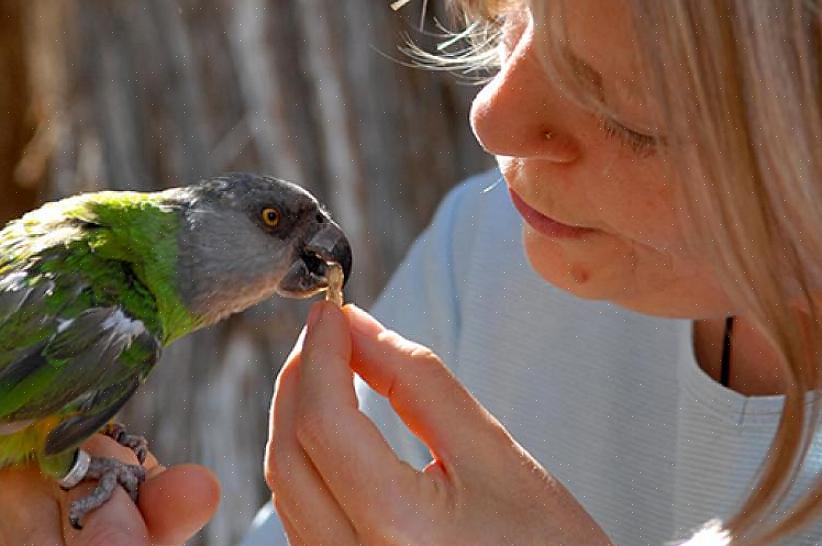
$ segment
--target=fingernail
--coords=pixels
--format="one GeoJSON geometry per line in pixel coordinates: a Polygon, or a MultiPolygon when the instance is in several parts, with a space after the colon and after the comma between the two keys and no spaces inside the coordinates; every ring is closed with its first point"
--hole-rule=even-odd
{"type": "Polygon", "coordinates": [[[307,319],[307,325],[309,329],[313,328],[319,321],[322,315],[324,310],[324,306],[323,302],[318,302],[313,305],[310,311],[309,315],[307,319]]]}

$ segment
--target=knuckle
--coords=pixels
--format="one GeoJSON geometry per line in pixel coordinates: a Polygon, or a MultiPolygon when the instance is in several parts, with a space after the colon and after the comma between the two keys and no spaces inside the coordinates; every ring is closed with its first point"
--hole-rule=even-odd
{"type": "Polygon", "coordinates": [[[367,528],[367,534],[374,543],[400,544],[431,544],[428,539],[426,529],[427,525],[420,525],[419,512],[414,513],[405,506],[393,506],[382,512],[382,518],[375,518],[367,528]]]}
{"type": "Polygon", "coordinates": [[[419,346],[410,353],[411,359],[410,365],[405,367],[402,374],[398,374],[397,383],[404,387],[417,387],[421,384],[430,384],[434,382],[448,381],[452,376],[442,361],[430,348],[419,346]]]}
{"type": "Polygon", "coordinates": [[[430,349],[426,347],[417,347],[411,354],[416,373],[432,376],[437,376],[442,375],[445,370],[445,366],[440,358],[430,349]]]}
{"type": "Polygon", "coordinates": [[[281,443],[275,439],[271,439],[267,447],[266,451],[264,467],[264,476],[266,483],[272,490],[284,480],[288,475],[288,469],[289,463],[288,456],[281,447],[281,443]]]}
{"type": "Polygon", "coordinates": [[[273,450],[268,453],[264,470],[264,475],[265,481],[270,490],[274,491],[279,487],[283,480],[288,474],[283,457],[279,452],[273,450]]]}
{"type": "Polygon", "coordinates": [[[287,362],[280,370],[275,381],[275,397],[291,387],[291,385],[297,381],[297,376],[299,369],[295,362],[287,362]]]}
{"type": "Polygon", "coordinates": [[[405,353],[406,351],[412,364],[411,370],[418,374],[438,374],[446,370],[444,363],[436,353],[428,347],[410,341],[406,341],[405,353]]]}
{"type": "Polygon", "coordinates": [[[317,446],[323,444],[323,439],[338,432],[337,427],[337,421],[335,417],[325,412],[314,409],[310,409],[300,413],[295,425],[295,431],[297,438],[301,445],[306,446],[317,446]]]}
{"type": "Polygon", "coordinates": [[[432,540],[430,525],[434,514],[440,513],[445,506],[440,503],[441,499],[429,497],[428,492],[418,489],[421,483],[417,478],[417,471],[406,464],[407,471],[388,483],[381,484],[380,493],[381,503],[366,512],[364,528],[372,542],[392,544],[436,544],[441,543],[432,540]]]}
{"type": "Polygon", "coordinates": [[[269,489],[273,491],[278,481],[279,469],[272,452],[268,451],[266,455],[264,467],[263,469],[265,482],[269,489]]]}
{"type": "Polygon", "coordinates": [[[410,349],[410,356],[415,360],[420,361],[429,365],[442,365],[442,361],[434,351],[428,347],[414,343],[410,349]]]}
{"type": "Polygon", "coordinates": [[[264,479],[266,484],[270,491],[274,494],[278,488],[279,484],[279,475],[276,470],[274,466],[269,463],[264,470],[264,479]]]}
{"type": "Polygon", "coordinates": [[[397,351],[406,355],[412,360],[431,361],[435,363],[441,362],[438,356],[428,347],[408,339],[404,337],[392,330],[387,330],[380,335],[385,337],[386,341],[393,345],[397,351]]]}

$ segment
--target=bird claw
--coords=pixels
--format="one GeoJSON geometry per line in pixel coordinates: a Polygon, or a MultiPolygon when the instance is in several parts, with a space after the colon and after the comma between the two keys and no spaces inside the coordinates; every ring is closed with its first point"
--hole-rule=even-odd
{"type": "Polygon", "coordinates": [[[138,501],[140,484],[146,480],[146,470],[141,466],[127,464],[112,458],[91,457],[91,461],[85,479],[98,479],[98,485],[90,495],[72,502],[69,511],[69,521],[75,529],[82,529],[81,520],[85,515],[102,505],[110,499],[117,485],[121,485],[128,493],[134,503],[138,501]]]}
{"type": "Polygon", "coordinates": [[[148,443],[144,436],[128,434],[125,426],[119,423],[113,422],[108,424],[99,431],[101,433],[113,439],[119,444],[132,450],[135,454],[139,463],[142,464],[144,463],[148,453],[148,443]]]}

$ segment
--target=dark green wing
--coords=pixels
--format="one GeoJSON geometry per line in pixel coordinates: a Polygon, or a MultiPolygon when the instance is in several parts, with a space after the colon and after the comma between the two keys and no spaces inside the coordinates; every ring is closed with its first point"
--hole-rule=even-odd
{"type": "Polygon", "coordinates": [[[109,422],[125,403],[134,393],[140,384],[139,377],[132,377],[122,382],[103,389],[94,391],[77,404],[77,413],[69,416],[48,434],[43,452],[47,455],[54,455],[71,448],[79,444],[109,422]]]}
{"type": "Polygon", "coordinates": [[[53,320],[54,332],[45,339],[25,350],[18,359],[8,364],[0,373],[0,421],[10,422],[41,418],[52,414],[82,406],[81,401],[104,389],[135,377],[142,380],[156,361],[160,345],[153,336],[145,331],[141,323],[130,318],[118,307],[88,309],[75,318],[67,320],[57,317],[53,320]]]}
{"type": "MultiPolygon", "coordinates": [[[[160,350],[158,336],[120,302],[134,301],[135,297],[151,298],[124,263],[96,258],[80,240],[46,249],[30,260],[22,267],[7,267],[0,277],[0,424],[33,421],[55,414],[65,416],[65,420],[53,430],[47,441],[47,454],[57,453],[80,442],[108,421],[133,393],[158,359],[160,350]]],[[[153,306],[153,301],[142,301],[142,309],[153,306]]]]}

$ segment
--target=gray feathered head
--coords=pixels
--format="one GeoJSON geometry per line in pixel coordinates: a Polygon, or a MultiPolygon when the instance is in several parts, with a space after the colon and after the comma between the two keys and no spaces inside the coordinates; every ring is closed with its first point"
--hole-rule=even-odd
{"type": "Polygon", "coordinates": [[[206,323],[212,323],[231,313],[239,311],[276,293],[288,297],[307,297],[327,288],[327,262],[337,263],[342,267],[346,282],[350,274],[352,262],[351,250],[344,233],[312,195],[297,185],[271,177],[244,173],[232,173],[202,181],[192,186],[167,191],[169,198],[181,205],[182,225],[178,238],[177,278],[181,297],[190,311],[204,318],[206,323]]]}

